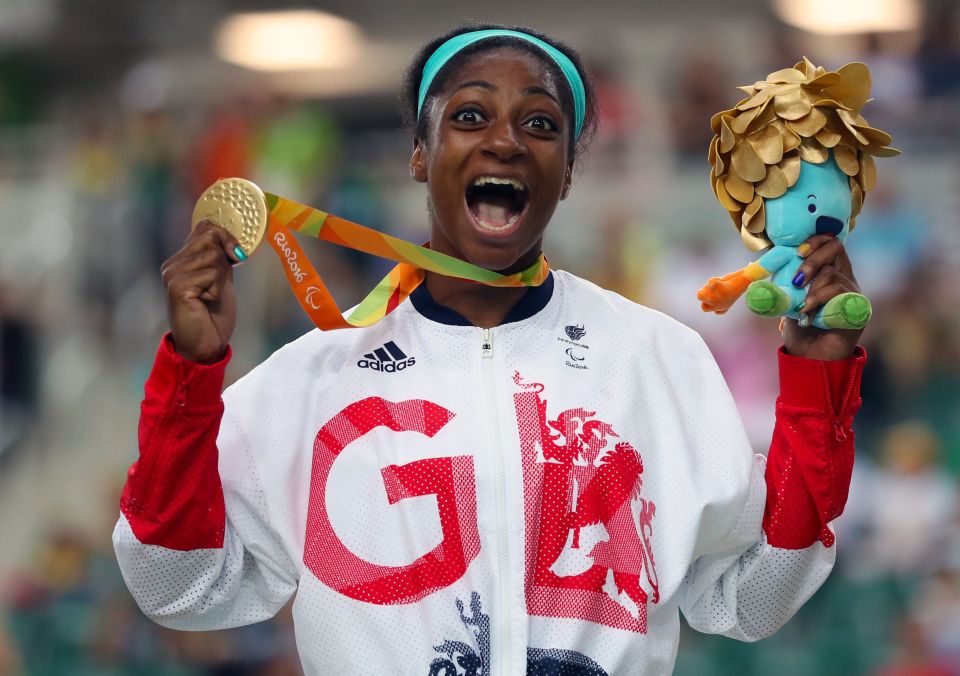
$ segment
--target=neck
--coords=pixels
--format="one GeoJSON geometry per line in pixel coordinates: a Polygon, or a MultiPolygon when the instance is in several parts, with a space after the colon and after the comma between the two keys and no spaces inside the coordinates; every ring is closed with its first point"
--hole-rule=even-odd
{"type": "Polygon", "coordinates": [[[527,291],[527,287],[493,287],[478,283],[431,273],[427,273],[425,281],[428,291],[436,302],[455,311],[476,326],[483,328],[490,328],[500,325],[512,309],[527,291]]]}
{"type": "MultiPolygon", "coordinates": [[[[527,291],[527,287],[495,287],[453,277],[449,277],[427,272],[425,278],[426,287],[434,301],[456,312],[475,326],[483,328],[491,328],[500,325],[527,291]]],[[[522,271],[535,263],[542,248],[542,236],[521,255],[503,268],[495,264],[488,266],[504,274],[511,274],[522,271]]],[[[431,230],[430,248],[462,260],[467,260],[466,256],[444,236],[443,230],[434,223],[431,230]]]]}

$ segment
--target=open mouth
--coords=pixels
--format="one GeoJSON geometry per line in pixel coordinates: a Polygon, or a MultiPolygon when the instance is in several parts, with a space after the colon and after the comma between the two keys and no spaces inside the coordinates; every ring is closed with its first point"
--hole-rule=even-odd
{"type": "Polygon", "coordinates": [[[467,189],[466,194],[467,207],[475,222],[484,230],[495,233],[501,233],[507,231],[519,221],[528,203],[529,193],[528,187],[516,179],[487,176],[481,176],[474,180],[467,189]]]}

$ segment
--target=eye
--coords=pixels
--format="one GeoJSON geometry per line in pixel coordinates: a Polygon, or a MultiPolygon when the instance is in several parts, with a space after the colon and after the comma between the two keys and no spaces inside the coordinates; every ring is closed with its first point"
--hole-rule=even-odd
{"type": "Polygon", "coordinates": [[[543,131],[555,132],[559,130],[557,124],[550,118],[542,115],[538,115],[527,120],[524,125],[532,129],[543,131]]]}
{"type": "Polygon", "coordinates": [[[808,205],[808,210],[811,214],[816,213],[817,209],[817,206],[812,203],[808,205]]]}
{"type": "Polygon", "coordinates": [[[484,118],[481,112],[473,108],[467,108],[465,109],[461,109],[454,113],[451,119],[455,121],[470,124],[476,124],[484,121],[484,118]]]}

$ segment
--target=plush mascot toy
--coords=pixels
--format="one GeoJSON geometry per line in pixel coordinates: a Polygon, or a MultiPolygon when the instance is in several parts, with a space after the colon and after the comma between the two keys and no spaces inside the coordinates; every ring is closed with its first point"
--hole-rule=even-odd
{"type": "MultiPolygon", "coordinates": [[[[900,151],[889,147],[892,136],[869,125],[859,112],[870,97],[871,79],[867,65],[852,62],[831,73],[805,59],[795,66],[772,73],[763,81],[739,88],[748,95],[735,108],[714,114],[710,122],[715,135],[710,145],[708,159],[712,166],[711,183],[716,197],[728,211],[747,248],[765,253],[741,270],[710,280],[697,294],[703,310],[724,314],[745,290],[748,309],[762,316],[789,316],[807,324],[809,318],[798,315],[807,291],[796,277],[802,259],[797,248],[813,234],[830,234],[842,240],[853,230],[866,193],[874,187],[876,176],[874,157],[896,156],[900,151]]],[[[811,323],[818,328],[862,328],[871,316],[869,299],[858,293],[844,293],[833,298],[815,313],[811,323]]]]}

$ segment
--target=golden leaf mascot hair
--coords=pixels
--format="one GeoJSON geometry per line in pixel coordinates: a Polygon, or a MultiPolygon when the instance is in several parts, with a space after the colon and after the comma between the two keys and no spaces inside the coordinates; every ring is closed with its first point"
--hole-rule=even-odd
{"type": "Polygon", "coordinates": [[[892,137],[885,132],[870,126],[860,112],[870,96],[871,79],[868,67],[862,63],[850,63],[833,72],[814,65],[806,57],[794,66],[772,73],[764,80],[738,88],[748,95],[733,108],[716,113],[710,120],[715,135],[709,147],[708,159],[712,166],[711,181],[715,196],[729,213],[745,245],[752,250],[760,250],[772,245],[766,234],[764,199],[780,197],[798,181],[802,161],[819,164],[828,160],[831,150],[838,166],[848,177],[853,200],[849,228],[853,230],[867,192],[873,188],[876,180],[874,156],[887,157],[898,155],[900,151],[889,147],[892,137]]]}

